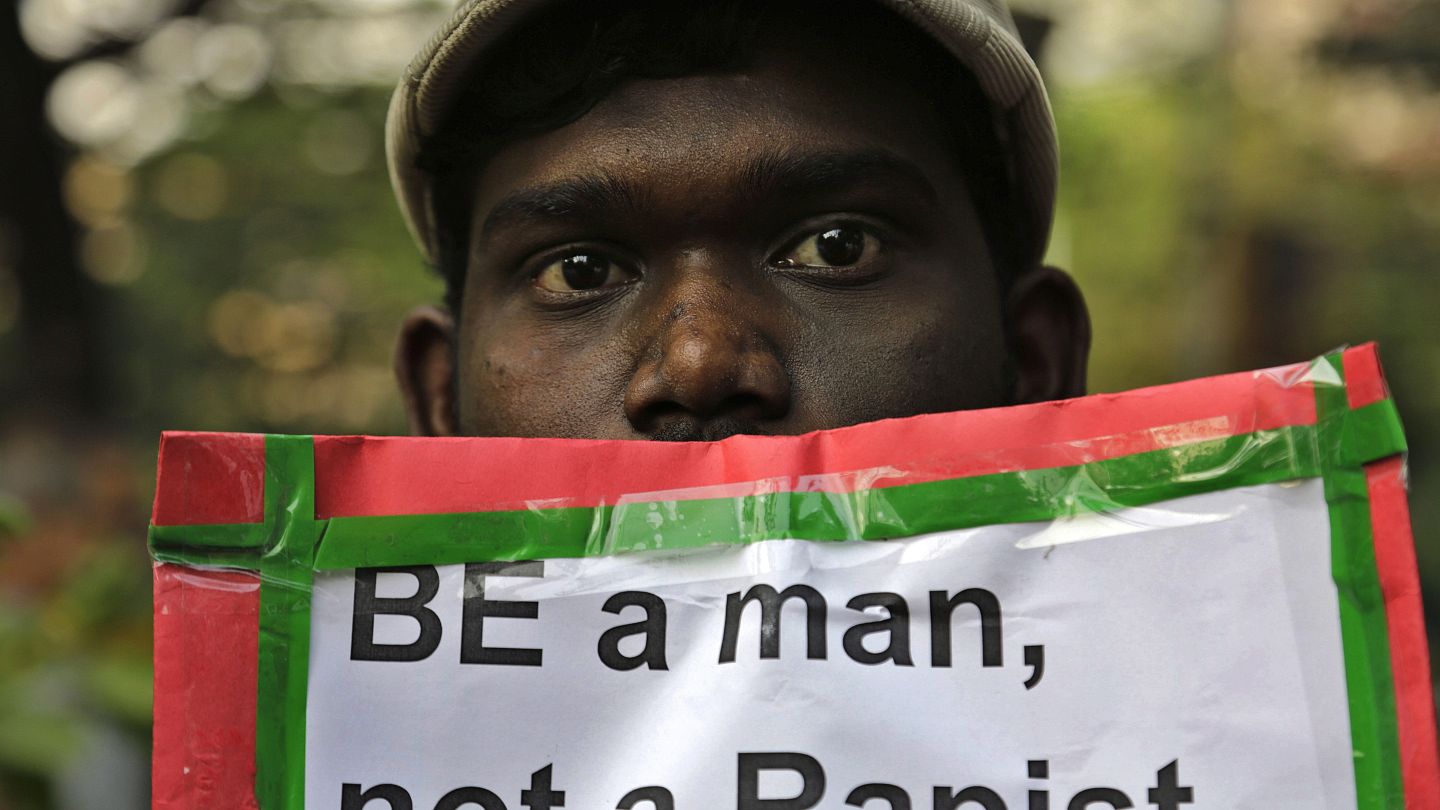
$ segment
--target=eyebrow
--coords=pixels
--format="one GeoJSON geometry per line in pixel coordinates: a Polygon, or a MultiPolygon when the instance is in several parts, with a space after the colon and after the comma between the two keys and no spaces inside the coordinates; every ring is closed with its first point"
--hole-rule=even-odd
{"type": "MultiPolygon", "coordinates": [[[[810,196],[840,193],[879,181],[899,184],[933,204],[939,200],[934,187],[919,167],[882,148],[856,151],[804,152],[789,150],[766,153],[751,160],[742,171],[738,189],[745,198],[757,203],[768,198],[810,196]]],[[[479,232],[484,240],[500,228],[530,222],[563,220],[596,215],[635,212],[647,196],[639,186],[604,172],[571,177],[515,191],[494,205],[486,216],[479,232]]]]}
{"type": "Polygon", "coordinates": [[[751,162],[746,171],[743,191],[754,198],[762,199],[768,196],[817,195],[843,192],[878,181],[898,183],[923,196],[927,202],[936,203],[938,195],[926,175],[919,167],[887,150],[870,149],[850,152],[799,152],[789,150],[762,155],[751,162]]]}
{"type": "Polygon", "coordinates": [[[501,227],[528,221],[561,220],[602,211],[634,211],[644,196],[638,187],[605,173],[597,173],[592,175],[575,176],[546,184],[522,189],[507,196],[491,208],[481,228],[482,239],[501,227]]]}

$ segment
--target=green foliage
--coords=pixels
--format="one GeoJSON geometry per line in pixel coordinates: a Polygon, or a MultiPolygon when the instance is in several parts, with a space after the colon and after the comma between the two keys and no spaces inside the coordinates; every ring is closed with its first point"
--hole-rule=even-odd
{"type": "Polygon", "coordinates": [[[413,304],[439,300],[440,283],[422,264],[397,213],[381,156],[378,129],[388,94],[372,89],[329,95],[291,90],[284,96],[268,91],[236,106],[213,111],[201,126],[211,133],[154,160],[134,173],[141,194],[130,214],[149,247],[145,274],[125,290],[125,308],[139,316],[124,318],[137,394],[137,416],[154,428],[176,426],[298,432],[398,432],[403,428],[388,367],[389,345],[402,312],[413,304]],[[342,174],[327,162],[325,137],[337,124],[359,128],[342,174]],[[208,195],[194,190],[197,178],[214,186],[208,195]],[[187,194],[166,194],[169,187],[190,188],[187,194]]]}
{"type": "Polygon", "coordinates": [[[41,601],[0,600],[0,796],[30,797],[33,806],[48,806],[48,786],[71,765],[95,727],[120,728],[143,743],[148,736],[151,708],[149,617],[150,605],[143,556],[133,553],[134,544],[116,542],[96,546],[72,563],[60,588],[41,601]]]}
{"type": "Polygon", "coordinates": [[[24,505],[19,499],[0,491],[0,542],[24,534],[29,527],[30,523],[28,513],[24,505]]]}

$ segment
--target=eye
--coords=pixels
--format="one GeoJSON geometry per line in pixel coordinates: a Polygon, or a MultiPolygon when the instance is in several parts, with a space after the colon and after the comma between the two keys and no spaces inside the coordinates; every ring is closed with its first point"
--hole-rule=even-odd
{"type": "Polygon", "coordinates": [[[636,274],[602,253],[591,251],[575,251],[543,266],[534,277],[534,285],[548,292],[564,294],[586,292],[616,287],[629,283],[635,279],[636,274]]]}
{"type": "Polygon", "coordinates": [[[866,228],[851,224],[836,224],[805,236],[774,262],[776,266],[788,268],[829,268],[840,269],[862,264],[873,258],[879,249],[878,239],[866,228]]]}

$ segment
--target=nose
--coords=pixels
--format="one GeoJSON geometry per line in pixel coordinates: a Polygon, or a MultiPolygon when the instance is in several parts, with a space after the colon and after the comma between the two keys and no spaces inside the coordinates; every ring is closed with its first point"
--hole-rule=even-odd
{"type": "Polygon", "coordinates": [[[624,406],[627,419],[636,430],[652,438],[679,440],[713,440],[737,433],[769,432],[763,422],[784,417],[791,408],[791,383],[777,348],[763,327],[763,304],[745,301],[735,290],[716,283],[683,284],[662,302],[625,394],[624,406]]]}

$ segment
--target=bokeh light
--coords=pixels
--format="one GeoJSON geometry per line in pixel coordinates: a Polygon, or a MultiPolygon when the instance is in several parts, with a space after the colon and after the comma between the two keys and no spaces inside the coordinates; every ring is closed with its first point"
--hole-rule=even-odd
{"type": "Polygon", "coordinates": [[[113,286],[125,286],[138,280],[145,270],[145,247],[143,239],[134,226],[124,220],[105,224],[88,230],[82,238],[80,248],[81,263],[86,273],[95,280],[103,284],[113,286]]]}
{"type": "Polygon", "coordinates": [[[31,48],[40,55],[57,61],[72,58],[97,41],[115,38],[127,39],[142,35],[175,7],[175,0],[19,0],[18,11],[22,31],[31,48]]]}
{"type": "Polygon", "coordinates": [[[248,97],[259,89],[266,80],[271,62],[271,48],[261,31],[251,26],[240,24],[221,24],[209,28],[200,33],[194,44],[194,63],[196,71],[208,89],[219,98],[234,101],[248,97]]]}
{"type": "Polygon", "coordinates": [[[73,161],[65,175],[63,190],[68,209],[78,222],[91,227],[99,227],[113,222],[128,209],[134,194],[133,176],[125,169],[90,154],[73,161]]]}
{"type": "Polygon", "coordinates": [[[159,166],[154,176],[152,191],[154,199],[165,212],[179,219],[199,222],[212,219],[219,215],[225,207],[229,193],[229,172],[217,159],[198,153],[182,153],[166,159],[159,166]]]}
{"type": "Polygon", "coordinates": [[[114,62],[97,60],[79,63],[69,68],[57,78],[50,92],[49,105],[50,120],[61,135],[79,144],[90,146],[98,146],[118,139],[135,126],[140,109],[141,88],[125,68],[114,62]]]}

